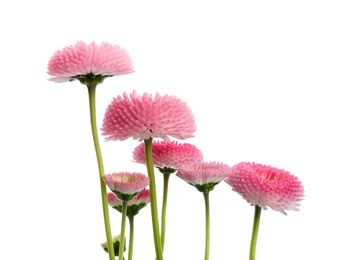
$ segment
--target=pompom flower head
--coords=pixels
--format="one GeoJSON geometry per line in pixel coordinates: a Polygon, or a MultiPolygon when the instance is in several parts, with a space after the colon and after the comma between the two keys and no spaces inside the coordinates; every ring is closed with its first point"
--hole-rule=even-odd
{"type": "Polygon", "coordinates": [[[106,174],[104,177],[104,181],[111,191],[116,194],[119,199],[128,201],[131,199],[147,186],[148,186],[149,182],[149,178],[143,174],[137,173],[122,172],[120,173],[106,174]]]}
{"type": "Polygon", "coordinates": [[[185,165],[181,167],[178,171],[177,176],[185,181],[190,184],[196,187],[200,192],[205,192],[213,190],[216,185],[226,178],[230,173],[230,167],[226,164],[218,162],[200,162],[202,163],[197,163],[185,165]]]}
{"type": "Polygon", "coordinates": [[[63,82],[77,80],[84,84],[95,84],[102,83],[103,79],[107,77],[115,76],[134,72],[132,61],[127,51],[116,45],[112,45],[108,43],[104,42],[100,45],[97,45],[94,41],[87,45],[83,41],[79,41],[73,47],[72,45],[56,52],[50,59],[48,65],[48,74],[54,77],[49,80],[56,82],[63,82]]]}
{"type": "Polygon", "coordinates": [[[128,96],[125,92],[123,96],[119,96],[113,100],[106,110],[103,121],[102,128],[102,135],[107,136],[105,140],[125,140],[131,137],[140,141],[152,138],[161,138],[170,142],[169,136],[179,139],[191,138],[196,130],[195,120],[192,112],[185,102],[174,96],[167,95],[161,96],[157,93],[153,98],[151,94],[144,93],[143,96],[139,96],[135,91],[128,96]]]}
{"type": "Polygon", "coordinates": [[[304,189],[298,178],[292,175],[287,171],[264,165],[253,163],[244,162],[234,165],[231,169],[231,173],[225,181],[231,186],[233,190],[243,196],[245,200],[252,205],[257,205],[265,210],[269,207],[286,215],[286,210],[298,210],[297,206],[301,205],[298,202],[302,200],[304,196],[304,189]]]}
{"type": "MultiPolygon", "coordinates": [[[[158,168],[161,172],[166,171],[174,172],[183,165],[195,163],[203,161],[203,153],[195,146],[191,144],[185,143],[179,143],[176,141],[169,142],[163,141],[153,141],[152,146],[153,162],[154,166],[158,168]]],[[[145,150],[144,143],[141,143],[134,149],[133,154],[133,158],[136,163],[146,164],[145,155],[145,150]]]]}

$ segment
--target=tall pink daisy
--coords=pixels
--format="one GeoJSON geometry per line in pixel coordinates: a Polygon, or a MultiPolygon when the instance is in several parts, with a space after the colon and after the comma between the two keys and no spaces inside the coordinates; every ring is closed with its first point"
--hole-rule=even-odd
{"type": "Polygon", "coordinates": [[[125,140],[129,138],[138,139],[139,141],[146,140],[150,138],[161,138],[170,142],[169,136],[179,139],[191,138],[196,130],[195,120],[192,112],[185,102],[174,96],[166,95],[162,96],[157,93],[154,97],[151,94],[145,93],[140,97],[134,90],[129,96],[125,93],[121,96],[116,97],[107,108],[104,116],[102,128],[102,135],[107,136],[105,140],[125,140]]]}
{"type": "Polygon", "coordinates": [[[61,82],[72,81],[76,79],[85,84],[88,83],[101,83],[104,78],[119,75],[128,74],[134,72],[132,61],[127,51],[119,46],[104,42],[98,45],[94,42],[87,44],[81,41],[79,41],[75,44],[57,51],[51,58],[48,63],[48,74],[54,77],[49,80],[56,82],[61,82]]]}
{"type": "MultiPolygon", "coordinates": [[[[195,163],[203,161],[203,153],[195,146],[191,144],[187,143],[179,143],[176,141],[169,142],[163,141],[153,141],[152,147],[153,161],[154,166],[162,170],[169,169],[177,170],[179,168],[184,165],[189,164],[195,163]]],[[[141,143],[134,149],[133,154],[133,158],[135,162],[145,164],[145,150],[144,143],[141,143]]]]}
{"type": "Polygon", "coordinates": [[[257,205],[266,210],[269,207],[274,210],[286,214],[286,210],[298,210],[299,202],[304,198],[304,189],[298,178],[292,175],[287,171],[273,167],[254,163],[243,162],[235,165],[231,168],[231,173],[225,181],[231,186],[233,190],[241,195],[246,201],[252,205],[257,205]]]}
{"type": "Polygon", "coordinates": [[[219,162],[199,162],[201,163],[188,164],[181,167],[178,170],[177,176],[196,188],[204,195],[205,207],[206,234],[205,245],[205,251],[204,260],[209,260],[210,242],[210,214],[209,197],[209,193],[213,190],[215,186],[225,179],[230,173],[230,168],[227,164],[219,162]]]}
{"type": "Polygon", "coordinates": [[[260,220],[261,212],[261,208],[266,209],[269,207],[286,215],[286,210],[298,210],[299,202],[304,198],[304,189],[298,178],[292,175],[287,171],[270,166],[253,163],[244,162],[234,165],[231,169],[231,173],[225,181],[232,187],[234,191],[240,194],[249,203],[255,206],[254,220],[253,225],[250,247],[250,260],[255,260],[256,254],[256,247],[260,220]]]}
{"type": "Polygon", "coordinates": [[[118,46],[103,42],[100,46],[93,42],[88,45],[79,40],[73,47],[72,45],[56,52],[50,59],[48,63],[47,70],[48,74],[54,77],[48,79],[55,82],[63,82],[77,80],[86,85],[88,90],[91,127],[94,145],[97,159],[101,191],[103,214],[109,254],[109,260],[115,260],[109,217],[106,186],[103,181],[104,173],[104,169],[97,130],[96,113],[96,88],[98,84],[102,83],[105,78],[109,77],[131,73],[134,71],[131,59],[127,51],[118,46]]]}
{"type": "Polygon", "coordinates": [[[169,136],[179,139],[191,138],[196,130],[195,120],[192,112],[185,102],[174,96],[167,95],[162,96],[157,93],[154,97],[151,94],[145,93],[140,97],[134,90],[129,96],[125,93],[121,96],[116,97],[107,108],[104,117],[102,127],[102,135],[106,136],[106,140],[124,140],[131,138],[141,141],[144,141],[147,171],[150,182],[150,195],[153,233],[156,256],[156,260],[163,260],[163,252],[160,238],[156,196],[156,188],[152,152],[152,142],[153,138],[161,138],[170,142],[169,136]]]}

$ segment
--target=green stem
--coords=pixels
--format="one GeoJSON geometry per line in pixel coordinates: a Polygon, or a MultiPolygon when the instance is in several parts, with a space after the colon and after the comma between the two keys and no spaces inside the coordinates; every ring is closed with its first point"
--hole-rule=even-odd
{"type": "Polygon", "coordinates": [[[126,222],[127,206],[127,202],[126,200],[122,200],[122,218],[121,225],[120,242],[119,259],[119,260],[123,260],[124,247],[125,241],[125,226],[126,222]]]}
{"type": "Polygon", "coordinates": [[[150,200],[151,210],[152,222],[154,242],[156,254],[156,260],[163,260],[162,249],[160,237],[158,218],[157,202],[156,193],[156,186],[155,181],[153,161],[152,154],[152,138],[148,138],[150,139],[144,140],[145,148],[146,164],[147,168],[148,176],[150,180],[149,188],[150,192],[150,200]]]}
{"type": "Polygon", "coordinates": [[[210,215],[209,198],[209,191],[204,191],[206,192],[203,192],[205,202],[206,220],[206,235],[205,252],[205,258],[203,259],[207,260],[209,259],[210,241],[210,215]]]}
{"type": "Polygon", "coordinates": [[[251,241],[250,248],[250,260],[255,260],[255,256],[257,240],[258,234],[259,226],[261,211],[261,207],[260,207],[257,205],[255,205],[254,221],[253,225],[251,241]]]}
{"type": "Polygon", "coordinates": [[[167,202],[168,192],[169,178],[171,173],[163,173],[163,195],[162,208],[161,227],[161,237],[162,251],[164,251],[165,234],[166,226],[166,214],[167,202]]]}
{"type": "Polygon", "coordinates": [[[92,133],[97,159],[98,166],[99,172],[100,183],[102,203],[102,207],[105,227],[107,241],[109,257],[110,260],[115,260],[114,251],[111,232],[109,216],[108,207],[108,202],[107,195],[106,186],[103,179],[104,177],[104,169],[101,152],[99,142],[96,119],[96,105],[95,98],[96,84],[91,85],[87,85],[89,98],[90,113],[90,117],[92,133]]]}
{"type": "Polygon", "coordinates": [[[133,249],[134,233],[134,216],[129,216],[128,219],[129,219],[130,229],[130,234],[129,247],[128,256],[128,260],[132,260],[133,253],[133,249]]]}

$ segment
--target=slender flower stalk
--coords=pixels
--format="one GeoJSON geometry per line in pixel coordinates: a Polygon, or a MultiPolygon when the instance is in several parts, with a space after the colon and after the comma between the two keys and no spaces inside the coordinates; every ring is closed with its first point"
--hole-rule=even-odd
{"type": "Polygon", "coordinates": [[[90,108],[90,116],[92,133],[96,154],[98,166],[100,182],[101,196],[102,204],[102,208],[106,235],[108,248],[109,260],[115,260],[114,253],[110,223],[108,208],[108,203],[106,186],[103,180],[104,176],[104,167],[100,147],[97,129],[96,116],[95,96],[96,90],[96,84],[91,85],[87,85],[88,89],[89,100],[90,108]]]}
{"type": "Polygon", "coordinates": [[[156,192],[156,185],[155,181],[153,161],[152,154],[152,138],[151,138],[144,140],[145,146],[145,154],[147,170],[150,181],[149,185],[151,206],[152,223],[154,243],[155,247],[156,255],[156,260],[163,260],[161,240],[160,237],[158,217],[157,203],[156,192]]]}
{"type": "Polygon", "coordinates": [[[128,201],[124,200],[122,202],[122,215],[121,228],[120,245],[119,256],[119,260],[123,260],[124,247],[125,235],[125,228],[126,220],[127,206],[127,202],[128,201]]]}
{"type": "Polygon", "coordinates": [[[261,207],[260,207],[256,205],[255,206],[254,220],[253,225],[252,234],[250,246],[250,255],[249,259],[251,260],[255,260],[256,250],[257,239],[258,235],[260,219],[261,211],[261,207]]]}
{"type": "Polygon", "coordinates": [[[171,174],[170,172],[164,172],[163,175],[163,195],[162,202],[161,221],[161,239],[162,251],[164,251],[165,236],[166,228],[166,215],[167,203],[169,184],[169,178],[171,174]]]}
{"type": "Polygon", "coordinates": [[[200,162],[202,163],[197,163],[186,165],[182,167],[178,170],[177,176],[196,188],[198,191],[202,192],[204,196],[205,206],[205,220],[206,224],[205,245],[205,252],[204,259],[209,260],[210,246],[210,213],[209,196],[209,192],[213,190],[216,185],[226,178],[230,173],[230,168],[227,164],[215,162],[200,162]]]}
{"type": "Polygon", "coordinates": [[[132,216],[128,216],[130,227],[130,236],[128,252],[128,260],[132,260],[133,256],[133,252],[134,236],[134,215],[130,215],[132,216]]]}
{"type": "Polygon", "coordinates": [[[209,197],[209,191],[205,192],[203,192],[205,203],[206,224],[206,228],[205,251],[205,255],[204,259],[207,260],[209,260],[210,242],[210,214],[209,197]]]}

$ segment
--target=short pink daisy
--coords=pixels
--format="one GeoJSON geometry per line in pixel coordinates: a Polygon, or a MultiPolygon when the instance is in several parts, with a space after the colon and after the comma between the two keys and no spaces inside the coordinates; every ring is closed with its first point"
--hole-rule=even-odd
{"type": "Polygon", "coordinates": [[[108,204],[113,208],[118,208],[116,207],[122,206],[122,201],[119,199],[117,197],[113,192],[108,192],[110,193],[107,193],[108,204]]]}
{"type": "Polygon", "coordinates": [[[128,201],[131,199],[147,186],[149,185],[149,178],[143,174],[137,173],[122,172],[120,173],[106,174],[104,177],[104,181],[111,191],[116,194],[119,199],[128,201]]]}
{"type": "Polygon", "coordinates": [[[177,176],[179,177],[188,183],[196,187],[200,191],[209,191],[213,189],[215,185],[216,185],[226,178],[230,173],[230,167],[226,164],[218,162],[199,162],[201,163],[188,164],[181,167],[178,170],[177,176]]]}
{"type": "MultiPolygon", "coordinates": [[[[203,153],[195,146],[191,144],[185,143],[179,143],[176,141],[169,142],[163,141],[153,141],[152,146],[153,162],[154,166],[161,169],[168,168],[173,169],[177,169],[184,165],[189,164],[195,163],[203,161],[203,153]]],[[[144,143],[141,143],[134,149],[133,154],[133,158],[135,162],[144,164],[146,163],[145,154],[145,150],[144,143]]]]}
{"type": "Polygon", "coordinates": [[[118,46],[104,42],[98,46],[94,41],[88,45],[81,41],[79,41],[74,46],[70,46],[56,52],[50,59],[48,65],[48,74],[55,77],[49,79],[52,81],[59,82],[73,81],[75,78],[86,84],[92,80],[97,83],[101,83],[105,77],[115,76],[134,72],[132,61],[127,51],[118,46]]]}
{"type": "Polygon", "coordinates": [[[140,141],[152,138],[161,138],[170,142],[169,136],[179,139],[191,138],[196,130],[195,120],[193,115],[187,104],[177,97],[168,95],[161,96],[157,93],[153,98],[150,94],[145,93],[140,97],[135,91],[129,96],[125,93],[121,96],[114,99],[108,107],[104,116],[102,128],[102,135],[107,136],[105,140],[125,140],[131,137],[140,141]]]}
{"type": "Polygon", "coordinates": [[[252,205],[257,205],[266,210],[267,206],[276,211],[278,211],[286,215],[285,210],[298,210],[297,206],[301,205],[298,202],[302,200],[304,196],[304,189],[298,178],[290,174],[289,172],[269,166],[253,163],[242,162],[233,166],[231,169],[231,174],[225,181],[231,186],[233,190],[243,196],[243,198],[252,205]]]}
{"type": "MultiPolygon", "coordinates": [[[[138,214],[139,210],[146,206],[150,201],[150,193],[148,189],[143,189],[142,191],[127,202],[127,216],[133,216],[138,214]]],[[[113,208],[119,211],[120,212],[122,212],[122,200],[118,199],[116,195],[114,193],[110,192],[107,194],[108,200],[108,204],[113,208]]]]}
{"type": "MultiPolygon", "coordinates": [[[[143,190],[130,200],[127,204],[129,206],[143,204],[148,204],[150,201],[150,193],[148,189],[143,189],[143,190]]],[[[122,201],[119,199],[117,197],[114,193],[110,192],[107,194],[108,200],[108,202],[111,207],[115,207],[122,206],[122,201]]]]}

